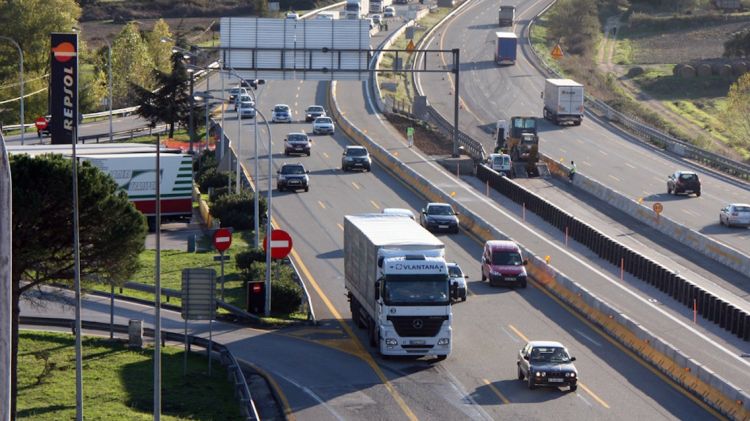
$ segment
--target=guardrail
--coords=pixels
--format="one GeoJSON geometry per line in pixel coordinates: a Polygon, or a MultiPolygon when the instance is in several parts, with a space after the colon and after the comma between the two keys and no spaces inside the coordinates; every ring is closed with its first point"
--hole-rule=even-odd
{"type": "MultiPolygon", "coordinates": [[[[184,343],[187,339],[188,346],[196,345],[207,350],[210,348],[220,354],[219,361],[226,367],[240,402],[240,410],[247,421],[255,421],[260,419],[243,372],[237,360],[226,346],[198,336],[189,335],[168,331],[162,331],[161,343],[168,341],[184,343]]],[[[75,321],[70,319],[21,316],[19,324],[39,326],[49,326],[69,328],[75,334],[75,321]]],[[[113,331],[124,334],[129,334],[129,327],[124,325],[112,325],[108,323],[89,321],[81,321],[82,329],[105,331],[113,331]]],[[[154,339],[155,334],[154,329],[144,327],[143,334],[154,339]]]]}

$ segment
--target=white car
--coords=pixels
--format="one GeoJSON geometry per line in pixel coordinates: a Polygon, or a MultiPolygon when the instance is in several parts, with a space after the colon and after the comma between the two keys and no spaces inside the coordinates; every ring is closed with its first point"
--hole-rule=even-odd
{"type": "Polygon", "coordinates": [[[736,226],[742,226],[746,227],[750,226],[750,204],[738,203],[734,203],[723,207],[720,211],[719,217],[720,225],[725,225],[729,227],[736,226]]]}
{"type": "Polygon", "coordinates": [[[235,97],[234,108],[235,112],[238,108],[240,103],[245,102],[249,102],[253,104],[254,107],[254,101],[253,101],[251,96],[249,95],[242,94],[235,97]]]}
{"type": "Polygon", "coordinates": [[[239,95],[249,95],[247,89],[243,87],[238,86],[230,89],[229,90],[229,100],[231,101],[235,101],[236,97],[239,95]]]}
{"type": "Polygon", "coordinates": [[[288,12],[286,15],[286,19],[295,20],[299,20],[300,18],[299,14],[295,12],[288,12]]]}
{"type": "Polygon", "coordinates": [[[467,292],[468,290],[466,280],[469,276],[464,274],[457,263],[447,263],[451,285],[451,299],[457,300],[466,301],[467,297],[467,292]]]}
{"type": "Polygon", "coordinates": [[[390,17],[394,17],[396,16],[396,12],[394,7],[389,6],[384,9],[384,14],[382,15],[386,18],[390,17]]]}
{"type": "Polygon", "coordinates": [[[335,127],[333,121],[330,117],[324,116],[326,117],[319,117],[314,120],[313,125],[313,134],[329,134],[333,135],[335,131],[335,127]]]}
{"type": "Polygon", "coordinates": [[[487,160],[487,164],[490,168],[499,173],[508,177],[513,178],[515,174],[512,163],[511,156],[507,154],[494,153],[490,154],[487,160]]]}
{"type": "Polygon", "coordinates": [[[278,123],[283,122],[290,123],[292,122],[291,111],[290,107],[285,104],[276,104],[272,110],[272,123],[278,123]]]}
{"type": "Polygon", "coordinates": [[[255,118],[256,114],[255,105],[252,101],[243,101],[238,104],[237,111],[240,118],[255,118]]]}

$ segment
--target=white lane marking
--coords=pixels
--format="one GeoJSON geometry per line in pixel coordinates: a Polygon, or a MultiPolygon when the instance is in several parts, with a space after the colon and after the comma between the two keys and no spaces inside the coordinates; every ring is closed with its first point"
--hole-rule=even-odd
{"type": "Polygon", "coordinates": [[[606,156],[609,154],[603,150],[599,150],[600,153],[606,156]]]}
{"type": "Polygon", "coordinates": [[[585,404],[591,407],[593,407],[593,406],[588,400],[584,398],[582,394],[576,394],[578,398],[582,400],[585,404]]]}
{"type": "Polygon", "coordinates": [[[618,182],[622,181],[617,177],[611,174],[608,175],[608,176],[618,182]]]}
{"type": "Polygon", "coordinates": [[[503,327],[501,325],[501,330],[514,342],[518,343],[520,342],[518,338],[514,335],[509,332],[503,327]]]}
{"type": "Polygon", "coordinates": [[[337,420],[341,421],[345,421],[345,418],[340,415],[329,405],[322,399],[318,396],[310,389],[279,373],[272,373],[290,383],[296,387],[300,389],[311,397],[330,412],[337,420]]]}
{"type": "Polygon", "coordinates": [[[578,329],[574,329],[574,331],[583,337],[597,346],[599,347],[603,346],[598,342],[584,333],[580,330],[578,329]]]}
{"type": "MultiPolygon", "coordinates": [[[[483,409],[482,405],[479,405],[473,398],[470,393],[466,392],[459,381],[451,374],[449,370],[444,370],[447,376],[450,377],[450,383],[451,385],[463,399],[464,403],[468,403],[466,401],[471,404],[471,408],[481,415],[483,419],[488,420],[494,419],[483,409]]],[[[473,414],[465,414],[471,419],[477,419],[473,414]]]]}
{"type": "Polygon", "coordinates": [[[624,162],[626,163],[624,164],[632,169],[637,169],[637,167],[627,162],[624,162]]]}

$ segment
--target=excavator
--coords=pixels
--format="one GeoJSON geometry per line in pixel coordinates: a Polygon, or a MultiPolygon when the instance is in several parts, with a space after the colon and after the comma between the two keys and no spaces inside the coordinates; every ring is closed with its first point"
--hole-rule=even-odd
{"type": "MultiPolygon", "coordinates": [[[[539,159],[538,153],[539,139],[537,132],[537,117],[515,116],[510,118],[510,127],[507,121],[503,120],[499,120],[496,124],[495,136],[496,144],[494,151],[496,153],[500,152],[509,154],[514,162],[519,163],[522,161],[526,163],[522,167],[530,177],[539,175],[537,167],[537,163],[539,159]]],[[[515,173],[519,173],[518,167],[515,173]]]]}

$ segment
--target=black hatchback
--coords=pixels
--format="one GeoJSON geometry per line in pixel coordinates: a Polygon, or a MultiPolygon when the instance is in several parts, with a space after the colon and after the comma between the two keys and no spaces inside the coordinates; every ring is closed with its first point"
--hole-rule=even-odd
{"type": "Polygon", "coordinates": [[[667,183],[667,194],[695,194],[698,198],[701,194],[701,183],[697,173],[690,171],[676,171],[676,172],[668,176],[667,183]]]}

